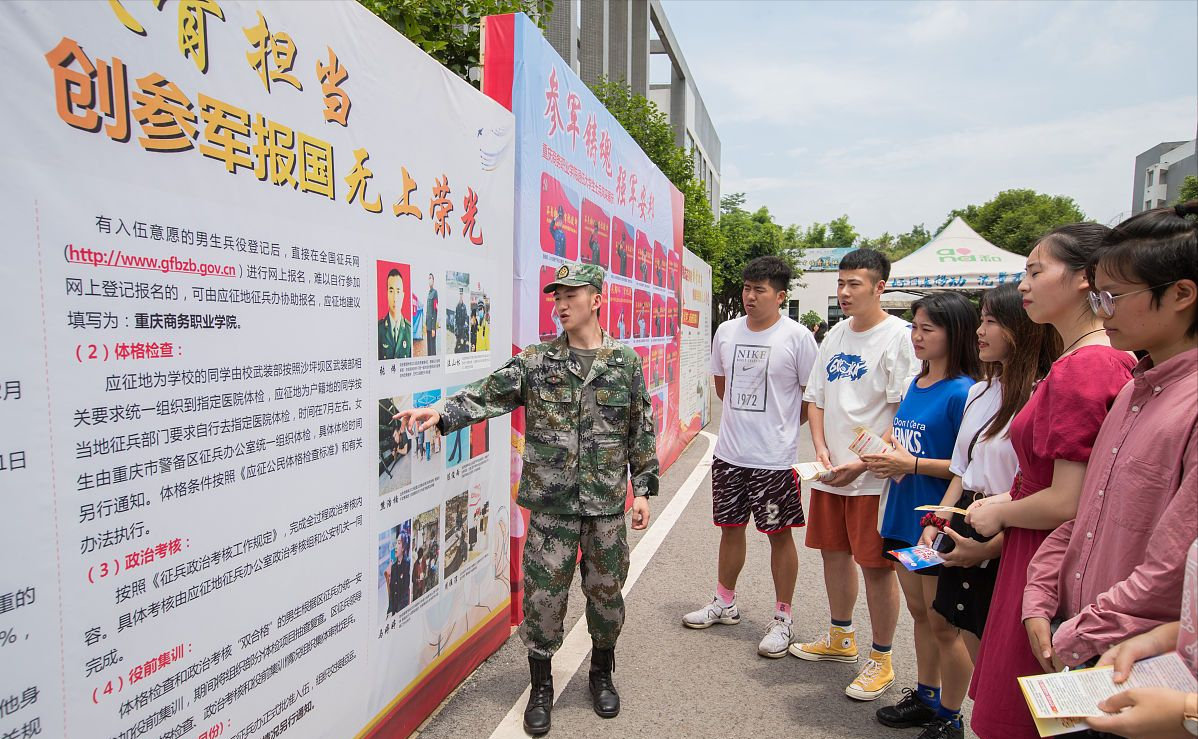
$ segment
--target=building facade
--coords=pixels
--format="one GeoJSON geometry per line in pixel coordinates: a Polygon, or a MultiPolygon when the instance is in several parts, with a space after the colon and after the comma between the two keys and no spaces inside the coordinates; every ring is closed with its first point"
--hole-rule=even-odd
{"type": "Polygon", "coordinates": [[[1198,160],[1195,153],[1195,140],[1160,143],[1136,157],[1133,187],[1132,214],[1173,203],[1178,197],[1181,185],[1187,176],[1198,176],[1198,160]]]}
{"type": "Polygon", "coordinates": [[[719,216],[720,188],[720,140],[659,0],[556,0],[546,26],[546,38],[587,84],[592,86],[600,77],[626,82],[633,92],[651,99],[666,115],[674,131],[675,143],[693,153],[696,178],[703,182],[714,213],[719,216]],[[655,60],[669,61],[670,82],[652,83],[650,72],[655,60]]]}

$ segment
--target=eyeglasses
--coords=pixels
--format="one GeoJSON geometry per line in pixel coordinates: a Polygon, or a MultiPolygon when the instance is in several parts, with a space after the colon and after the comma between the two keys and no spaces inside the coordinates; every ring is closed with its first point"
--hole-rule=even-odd
{"type": "Polygon", "coordinates": [[[1129,296],[1175,284],[1177,280],[1117,295],[1107,291],[1091,292],[1087,295],[1092,312],[1097,316],[1101,317],[1112,318],[1115,310],[1115,301],[1120,298],[1129,296]]]}

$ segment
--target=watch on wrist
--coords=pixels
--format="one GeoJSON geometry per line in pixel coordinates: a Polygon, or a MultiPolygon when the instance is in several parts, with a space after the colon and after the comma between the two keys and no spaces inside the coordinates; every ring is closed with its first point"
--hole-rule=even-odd
{"type": "Polygon", "coordinates": [[[1198,736],[1198,693],[1189,693],[1186,697],[1183,712],[1183,718],[1182,725],[1191,735],[1198,736]]]}

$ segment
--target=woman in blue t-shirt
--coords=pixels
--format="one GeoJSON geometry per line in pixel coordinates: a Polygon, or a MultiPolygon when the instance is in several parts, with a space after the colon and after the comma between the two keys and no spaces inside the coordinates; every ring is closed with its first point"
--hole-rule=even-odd
{"type": "MultiPolygon", "coordinates": [[[[880,531],[884,546],[884,557],[894,560],[889,551],[915,546],[923,532],[922,514],[914,510],[917,506],[940,504],[952,476],[949,467],[970,388],[982,374],[976,346],[979,317],[974,305],[960,294],[946,292],[927,296],[913,303],[912,340],[916,357],[922,361],[921,371],[911,383],[895,415],[891,432],[886,439],[893,447],[892,453],[862,457],[873,474],[891,479],[882,515],[880,531]]],[[[910,572],[898,565],[899,580],[914,626],[918,676],[917,691],[905,690],[905,696],[897,705],[880,708],[876,717],[882,723],[899,729],[924,724],[934,715],[939,703],[941,679],[939,653],[929,613],[937,590],[937,567],[910,572]]]]}

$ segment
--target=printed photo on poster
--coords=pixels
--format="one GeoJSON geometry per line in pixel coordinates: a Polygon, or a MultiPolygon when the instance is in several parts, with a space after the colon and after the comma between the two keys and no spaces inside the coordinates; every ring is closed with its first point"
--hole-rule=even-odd
{"type": "Polygon", "coordinates": [[[379,427],[379,454],[378,458],[379,492],[383,494],[408,486],[412,483],[413,453],[413,441],[401,422],[393,417],[400,411],[412,407],[412,395],[406,395],[380,399],[378,403],[379,427]]]}
{"type": "Polygon", "coordinates": [[[380,622],[403,611],[412,601],[412,526],[410,520],[405,520],[397,526],[387,529],[380,534],[378,540],[378,598],[380,622]]]}
{"type": "Polygon", "coordinates": [[[645,290],[637,289],[634,294],[634,338],[649,338],[651,334],[652,305],[650,293],[645,290]]]}
{"type": "Polygon", "coordinates": [[[676,297],[671,296],[666,299],[666,336],[672,338],[676,344],[680,334],[679,313],[679,304],[676,297]]]}
{"type": "Polygon", "coordinates": [[[482,482],[474,482],[470,487],[469,508],[469,528],[467,534],[471,560],[476,554],[480,555],[489,551],[489,539],[491,504],[485,493],[486,488],[482,482]]]}
{"type": "Polygon", "coordinates": [[[490,339],[492,322],[491,297],[480,279],[475,281],[474,288],[470,293],[470,324],[469,328],[470,344],[470,352],[489,352],[491,347],[490,339]]]}
{"type": "Polygon", "coordinates": [[[605,285],[608,299],[603,312],[607,322],[607,331],[618,340],[624,341],[633,337],[633,290],[630,286],[608,281],[605,285]]]}
{"type": "Polygon", "coordinates": [[[668,263],[667,284],[668,290],[672,293],[678,293],[681,289],[682,285],[681,270],[682,272],[681,255],[677,249],[670,249],[668,256],[668,263]]]}
{"type": "Polygon", "coordinates": [[[417,286],[413,291],[414,318],[413,323],[413,356],[436,356],[442,350],[440,346],[440,327],[441,321],[438,282],[434,273],[430,272],[423,279],[425,284],[423,288],[417,286]]]}
{"type": "Polygon", "coordinates": [[[653,275],[653,255],[652,246],[647,236],[644,232],[638,230],[636,234],[636,279],[641,282],[647,284],[651,284],[653,275]]]}
{"type": "Polygon", "coordinates": [[[412,358],[412,305],[408,298],[410,291],[410,266],[402,263],[377,261],[378,302],[377,329],[378,342],[377,350],[378,360],[412,358]]]}
{"type": "Polygon", "coordinates": [[[470,458],[473,459],[477,458],[488,452],[490,448],[489,429],[489,422],[485,420],[472,425],[469,429],[470,437],[470,458]]]}
{"type": "Polygon", "coordinates": [[[664,297],[660,294],[654,293],[652,296],[652,331],[651,335],[655,338],[666,337],[666,302],[664,297]]]}
{"type": "MultiPolygon", "coordinates": [[[[420,482],[431,479],[442,472],[442,454],[444,440],[435,428],[416,432],[412,441],[414,448],[413,455],[413,481],[420,482]]],[[[439,388],[413,394],[413,408],[423,408],[432,406],[441,400],[442,392],[439,388]]]]}
{"type": "Polygon", "coordinates": [[[609,256],[611,224],[608,214],[598,205],[584,197],[582,204],[582,231],[581,235],[582,253],[580,261],[599,265],[607,269],[609,262],[609,256]]]}
{"type": "Polygon", "coordinates": [[[452,353],[467,353],[489,351],[492,320],[491,298],[483,283],[477,279],[472,285],[470,273],[451,271],[446,273],[446,289],[454,295],[452,307],[446,307],[444,316],[447,340],[452,347],[452,353]]]}
{"type": "Polygon", "coordinates": [[[658,287],[665,287],[667,266],[667,261],[665,248],[661,242],[655,240],[653,244],[654,250],[653,275],[653,284],[658,287]]]}
{"type": "Polygon", "coordinates": [[[612,218],[611,265],[611,272],[624,277],[632,278],[636,252],[634,228],[617,217],[612,218]]]}
{"type": "Polygon", "coordinates": [[[660,393],[652,394],[652,408],[654,419],[655,428],[657,432],[658,446],[660,450],[665,440],[664,423],[665,410],[664,405],[664,400],[660,393]]]}
{"type": "Polygon", "coordinates": [[[651,347],[650,357],[652,386],[650,387],[655,390],[661,387],[664,383],[664,361],[665,349],[664,345],[658,344],[651,347]]]}
{"type": "Polygon", "coordinates": [[[456,574],[466,562],[469,550],[466,538],[469,503],[469,491],[463,491],[446,501],[445,508],[445,562],[444,569],[445,577],[449,578],[456,574]]]}
{"type": "MultiPolygon", "coordinates": [[[[445,468],[450,471],[471,458],[470,447],[472,426],[448,433],[443,439],[444,448],[445,468]]],[[[460,385],[446,388],[446,397],[451,396],[465,386],[460,385]]],[[[488,423],[484,421],[480,423],[488,423]]]]}
{"type": "Polygon", "coordinates": [[[665,363],[666,381],[671,388],[671,392],[676,392],[677,388],[676,381],[678,377],[680,360],[679,341],[673,339],[666,347],[665,363]]]}
{"type": "Polygon", "coordinates": [[[541,217],[540,242],[544,252],[572,261],[578,261],[579,245],[579,197],[567,189],[556,179],[547,173],[541,173],[541,217]]]}
{"type": "Polygon", "coordinates": [[[538,290],[539,314],[539,338],[543,341],[551,341],[560,335],[563,329],[556,312],[554,293],[544,293],[544,288],[554,280],[557,268],[549,265],[542,265],[540,269],[540,277],[538,290]]]}
{"type": "Polygon", "coordinates": [[[415,601],[436,588],[440,581],[440,557],[441,541],[440,536],[441,528],[440,524],[441,506],[435,506],[412,519],[412,600],[415,601]]]}

